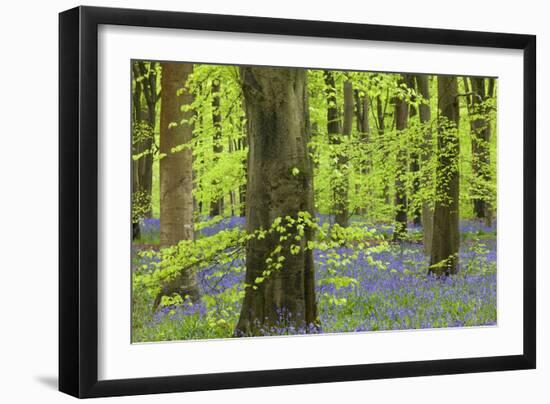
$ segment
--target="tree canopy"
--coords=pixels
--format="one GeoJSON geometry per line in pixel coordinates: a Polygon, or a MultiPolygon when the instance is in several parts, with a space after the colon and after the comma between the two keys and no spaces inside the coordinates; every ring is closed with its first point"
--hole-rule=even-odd
{"type": "Polygon", "coordinates": [[[497,80],[493,78],[444,76],[410,73],[393,73],[132,61],[132,115],[133,341],[334,332],[442,326],[493,324],[496,320],[496,146],[497,80]],[[444,295],[450,290],[457,290],[456,299],[444,295]]]}

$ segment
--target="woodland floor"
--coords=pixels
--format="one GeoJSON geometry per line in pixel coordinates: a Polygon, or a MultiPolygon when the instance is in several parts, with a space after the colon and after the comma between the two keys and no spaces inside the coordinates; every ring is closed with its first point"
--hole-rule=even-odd
{"type": "MultiPolygon", "coordinates": [[[[372,253],[370,257],[360,252],[357,258],[344,263],[335,263],[328,251],[314,252],[317,285],[316,292],[322,333],[326,333],[496,325],[497,318],[496,226],[487,227],[477,221],[461,221],[460,272],[454,276],[439,280],[427,274],[428,262],[423,252],[422,229],[411,225],[408,229],[410,241],[391,244],[387,251],[372,253]]],[[[213,265],[201,270],[198,275],[202,297],[200,303],[163,307],[152,313],[152,296],[133,294],[133,334],[133,342],[220,338],[231,337],[239,315],[244,278],[243,262],[235,262],[230,265],[213,265]]],[[[136,251],[156,247],[159,235],[159,220],[147,218],[142,225],[142,237],[133,246],[134,267],[142,266],[143,260],[137,256],[136,251]]],[[[221,230],[244,225],[244,218],[234,217],[200,231],[205,237],[221,230]]],[[[284,335],[302,333],[283,322],[265,333],[269,335],[284,335]]],[[[377,231],[391,235],[392,226],[377,225],[377,231]]],[[[343,255],[347,251],[336,251],[343,255]]]]}

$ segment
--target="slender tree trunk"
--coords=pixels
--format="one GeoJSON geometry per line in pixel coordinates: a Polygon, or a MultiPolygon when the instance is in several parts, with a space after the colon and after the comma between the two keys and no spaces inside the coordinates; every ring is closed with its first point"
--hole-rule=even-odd
{"type": "MultiPolygon", "coordinates": [[[[196,111],[194,111],[194,118],[195,118],[193,130],[193,144],[197,150],[203,150],[205,138],[199,135],[204,132],[204,118],[203,114],[196,111]]],[[[193,153],[193,183],[196,184],[198,179],[200,180],[206,170],[204,167],[205,158],[204,153],[193,153]]],[[[209,214],[209,204],[207,207],[205,212],[205,205],[202,198],[199,198],[195,195],[193,196],[194,218],[200,218],[200,216],[209,214]]],[[[197,89],[198,93],[202,93],[201,84],[199,84],[197,89]]]]}
{"type": "Polygon", "coordinates": [[[438,276],[455,274],[458,270],[459,232],[459,142],[458,134],[459,112],[457,78],[448,76],[438,76],[438,99],[439,119],[438,126],[438,162],[436,176],[436,198],[434,212],[432,248],[430,262],[430,272],[438,276]]]}
{"type": "MultiPolygon", "coordinates": [[[[220,106],[220,81],[216,78],[212,83],[211,91],[212,93],[212,120],[214,129],[213,142],[214,164],[218,163],[219,155],[223,152],[222,137],[222,128],[220,106]]],[[[223,199],[223,194],[212,198],[210,209],[210,216],[215,217],[213,216],[223,215],[224,208],[223,199]]],[[[212,184],[215,191],[220,182],[217,178],[212,184]]]]}
{"type": "MultiPolygon", "coordinates": [[[[333,204],[332,209],[335,216],[335,223],[343,227],[347,227],[348,223],[348,179],[344,172],[348,160],[346,155],[338,146],[342,144],[342,137],[344,135],[337,103],[336,92],[336,87],[334,77],[332,71],[324,70],[324,76],[326,88],[327,108],[327,130],[329,138],[329,143],[336,146],[337,151],[334,158],[337,162],[333,165],[334,171],[342,175],[334,175],[332,179],[332,190],[333,204]]],[[[350,95],[345,95],[344,105],[349,99],[350,95]]],[[[353,94],[351,92],[351,103],[353,109],[353,94]]],[[[346,122],[349,126],[349,131],[351,131],[351,122],[346,122]]],[[[353,90],[348,87],[348,92],[353,90]]],[[[353,110],[352,108],[351,113],[353,116],[353,110]]]]}
{"type": "MultiPolygon", "coordinates": [[[[420,188],[420,180],[419,176],[420,166],[420,158],[417,144],[413,142],[410,155],[410,170],[413,175],[412,192],[408,202],[412,204],[413,222],[417,226],[422,224],[422,210],[420,205],[417,201],[420,188]]],[[[416,100],[417,84],[415,75],[407,74],[406,76],[406,84],[413,92],[411,96],[411,102],[415,104],[416,100]]],[[[416,106],[412,103],[409,107],[409,120],[411,123],[418,113],[416,106]]]]}
{"type": "MultiPolygon", "coordinates": [[[[310,134],[308,113],[306,69],[289,69],[241,67],[241,74],[248,128],[249,149],[247,195],[246,229],[250,234],[261,228],[269,229],[275,219],[289,217],[296,220],[301,212],[307,212],[314,218],[312,162],[309,155],[308,144],[310,134]]],[[[246,284],[257,287],[247,287],[235,335],[259,335],[269,331],[270,327],[281,324],[294,327],[299,333],[318,323],[315,295],[314,265],[312,251],[304,248],[313,237],[311,228],[307,227],[304,235],[298,242],[294,237],[300,233],[294,226],[288,230],[291,241],[280,241],[278,232],[249,240],[246,246],[246,284]],[[282,245],[283,267],[265,276],[266,260],[278,245],[282,245]],[[296,255],[289,252],[290,244],[298,245],[301,249],[296,255]],[[264,278],[260,283],[257,278],[264,278]]]]}
{"type": "MultiPolygon", "coordinates": [[[[138,240],[141,236],[140,226],[141,212],[141,208],[139,205],[141,201],[140,194],[139,160],[134,160],[133,157],[131,162],[132,170],[132,240],[138,240]]],[[[133,74],[135,82],[135,86],[133,90],[132,99],[133,114],[132,137],[132,156],[139,155],[140,153],[139,126],[142,120],[141,93],[141,86],[136,80],[139,75],[137,68],[134,63],[133,68],[133,74]]]]}
{"type": "MultiPolygon", "coordinates": [[[[405,175],[407,171],[407,154],[403,147],[399,144],[397,155],[397,169],[395,183],[395,227],[392,240],[397,241],[403,240],[406,236],[407,232],[407,198],[404,180],[405,175]]],[[[395,101],[395,122],[397,133],[397,137],[403,136],[408,124],[409,109],[407,101],[404,97],[398,96],[395,101]]],[[[406,83],[406,79],[403,75],[400,84],[406,83]]]]}
{"type": "MultiPolygon", "coordinates": [[[[376,100],[377,100],[376,105],[376,114],[378,125],[378,136],[382,143],[386,143],[385,134],[385,115],[384,108],[382,104],[382,100],[380,95],[377,95],[376,100]]],[[[390,205],[389,185],[388,180],[384,177],[384,196],[386,205],[390,205]]],[[[384,161],[387,161],[389,156],[386,150],[384,154],[384,161]]],[[[388,146],[386,144],[384,147],[388,146]]]]}
{"type": "Polygon", "coordinates": [[[354,111],[354,106],[353,89],[352,82],[348,79],[344,81],[343,87],[344,105],[344,115],[342,131],[342,135],[348,137],[351,135],[353,119],[354,111]]]}
{"type": "Polygon", "coordinates": [[[487,95],[488,98],[493,98],[495,95],[495,87],[496,83],[495,78],[491,78],[488,78],[487,95]]]}
{"type": "MultiPolygon", "coordinates": [[[[229,192],[230,206],[230,214],[231,216],[235,216],[235,201],[236,197],[235,192],[233,189],[229,192]]],[[[228,151],[230,154],[234,152],[235,148],[234,144],[232,139],[230,138],[228,142],[228,151]]]]}
{"type": "MultiPolygon", "coordinates": [[[[488,98],[485,88],[485,79],[477,77],[470,77],[472,91],[470,112],[473,116],[470,123],[471,131],[472,153],[472,169],[474,177],[477,179],[476,184],[479,188],[479,183],[483,184],[490,181],[490,149],[489,145],[490,139],[490,124],[486,117],[486,105],[484,104],[488,98]]],[[[479,196],[473,199],[474,211],[475,216],[480,219],[484,219],[489,223],[491,222],[488,204],[485,197],[479,196]]],[[[494,90],[490,88],[491,94],[494,90]]]]}
{"type": "MultiPolygon", "coordinates": [[[[426,165],[428,165],[432,154],[432,134],[430,126],[431,122],[430,94],[429,87],[429,75],[417,75],[416,80],[418,87],[419,93],[422,97],[423,101],[419,106],[419,111],[420,121],[424,128],[423,145],[421,155],[421,162],[424,166],[424,174],[422,179],[427,184],[431,183],[426,165]]],[[[422,206],[422,216],[423,238],[424,252],[426,256],[430,256],[431,252],[431,247],[433,228],[433,209],[428,201],[423,201],[422,206]]]]}
{"type": "MultiPolygon", "coordinates": [[[[190,121],[194,115],[192,110],[182,112],[181,107],[191,105],[193,101],[193,95],[185,88],[185,84],[193,69],[193,64],[168,62],[162,64],[162,75],[161,79],[162,91],[160,126],[160,153],[165,156],[160,160],[160,243],[163,247],[175,245],[182,240],[194,240],[193,215],[193,159],[191,147],[187,147],[177,152],[172,152],[173,147],[190,144],[193,137],[193,125],[190,121]]],[[[198,289],[195,269],[183,270],[177,278],[163,286],[162,294],[180,293],[183,297],[188,296],[193,300],[198,299],[198,289]]]]}
{"type": "MultiPolygon", "coordinates": [[[[142,150],[147,152],[139,161],[140,184],[142,189],[150,202],[152,200],[153,152],[154,136],[154,132],[156,121],[156,107],[158,99],[157,90],[157,77],[155,67],[155,62],[149,62],[148,67],[144,61],[137,62],[140,74],[143,78],[140,83],[146,104],[146,122],[150,132],[148,137],[143,140],[142,150]]],[[[149,201],[149,206],[145,213],[145,217],[152,217],[152,205],[149,201]]]]}
{"type": "MultiPolygon", "coordinates": [[[[492,131],[490,119],[486,118],[487,119],[486,136],[486,172],[486,181],[491,181],[491,173],[490,169],[491,157],[490,147],[491,135],[491,131],[492,131]]],[[[486,201],[485,224],[490,228],[493,219],[494,209],[490,201],[486,201]]],[[[488,78],[488,88],[486,96],[487,99],[495,97],[495,89],[496,83],[495,78],[488,78]]]]}
{"type": "Polygon", "coordinates": [[[157,100],[156,85],[156,72],[152,61],[147,68],[145,61],[133,61],[132,66],[132,72],[135,83],[133,95],[133,127],[132,150],[134,156],[140,156],[137,160],[132,160],[133,192],[133,206],[134,212],[139,211],[139,215],[133,215],[133,240],[140,237],[139,219],[152,216],[152,174],[154,131],[156,115],[155,110],[157,100]]]}
{"type": "MultiPolygon", "coordinates": [[[[349,159],[346,151],[342,150],[338,159],[338,169],[341,174],[339,181],[339,187],[338,194],[341,199],[338,208],[335,218],[336,223],[343,227],[347,227],[349,223],[349,218],[350,214],[349,209],[349,159]]],[[[343,108],[344,110],[343,117],[342,136],[348,139],[350,138],[353,124],[354,107],[353,88],[351,80],[345,80],[343,86],[343,108]]]]}
{"type": "Polygon", "coordinates": [[[365,94],[361,96],[359,90],[355,89],[354,91],[355,109],[357,129],[363,139],[366,140],[369,140],[364,138],[370,134],[369,112],[370,108],[368,96],[365,94]]]}
{"type": "MultiPolygon", "coordinates": [[[[369,121],[369,114],[370,110],[369,99],[367,95],[360,96],[359,90],[355,90],[354,93],[355,99],[356,117],[357,127],[362,144],[365,145],[370,141],[370,133],[371,131],[369,121]]],[[[363,182],[369,170],[368,166],[370,158],[367,151],[365,151],[364,156],[360,159],[359,166],[359,172],[361,175],[361,179],[363,182]]],[[[358,214],[362,216],[366,214],[366,203],[360,203],[358,210],[358,214]]],[[[356,186],[356,194],[361,195],[361,185],[359,182],[356,186]]]]}
{"type": "Polygon", "coordinates": [[[370,107],[368,94],[367,96],[366,93],[362,99],[363,110],[362,117],[362,133],[364,134],[363,139],[365,141],[369,141],[370,132],[371,132],[369,121],[369,113],[370,107]]]}
{"type": "MultiPolygon", "coordinates": [[[[246,183],[239,186],[239,200],[241,216],[246,217],[246,187],[247,189],[246,183]]],[[[241,120],[242,131],[242,135],[239,141],[240,149],[242,150],[248,148],[247,131],[246,125],[244,125],[245,117],[243,116],[241,120]]],[[[243,163],[245,178],[247,177],[248,167],[248,152],[247,155],[243,161],[243,163]]],[[[246,111],[244,103],[243,101],[243,111],[246,111]]]]}
{"type": "Polygon", "coordinates": [[[385,126],[384,114],[382,102],[381,97],[379,94],[376,98],[377,102],[376,105],[376,109],[378,125],[378,132],[379,136],[383,137],[384,136],[385,126]]]}
{"type": "Polygon", "coordinates": [[[364,132],[363,131],[363,123],[362,119],[363,113],[363,109],[362,100],[360,96],[360,93],[358,89],[354,89],[354,99],[355,107],[356,123],[357,131],[360,133],[364,132]]]}

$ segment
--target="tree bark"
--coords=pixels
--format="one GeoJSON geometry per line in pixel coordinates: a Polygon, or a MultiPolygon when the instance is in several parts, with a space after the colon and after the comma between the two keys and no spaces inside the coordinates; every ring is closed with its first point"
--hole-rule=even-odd
{"type": "MultiPolygon", "coordinates": [[[[247,189],[246,183],[239,186],[239,197],[240,213],[242,217],[246,217],[246,187],[247,189]]],[[[242,117],[240,122],[242,130],[242,135],[238,143],[239,145],[239,150],[244,150],[242,149],[248,148],[247,131],[246,125],[244,124],[246,115],[242,117]]],[[[247,177],[248,167],[248,152],[247,155],[243,161],[244,172],[245,178],[247,177]]],[[[245,106],[243,100],[242,107],[243,111],[245,111],[245,106]]]]}
{"type": "MultiPolygon", "coordinates": [[[[142,158],[140,169],[141,183],[150,201],[152,197],[152,176],[153,156],[152,149],[154,142],[154,132],[156,121],[156,107],[158,99],[157,90],[157,77],[155,67],[155,62],[149,62],[148,69],[145,65],[145,62],[139,61],[139,66],[141,73],[145,78],[141,82],[147,107],[147,123],[151,133],[143,146],[144,150],[150,151],[142,158]]],[[[152,203],[146,213],[146,217],[152,217],[152,203]]]]}
{"type": "Polygon", "coordinates": [[[439,109],[438,124],[438,162],[436,172],[436,198],[434,211],[432,248],[430,262],[430,272],[438,276],[455,274],[458,270],[459,234],[459,142],[458,134],[459,112],[457,78],[448,76],[438,76],[438,105],[439,109]]]}
{"type": "MultiPolygon", "coordinates": [[[[485,79],[478,77],[470,77],[472,94],[470,111],[473,116],[470,123],[471,131],[472,153],[472,168],[473,174],[478,180],[478,182],[486,182],[490,181],[490,149],[489,145],[490,139],[490,124],[486,117],[486,108],[485,103],[489,97],[485,89],[485,79]]],[[[473,198],[474,212],[475,216],[479,219],[485,219],[490,225],[490,209],[485,197],[479,197],[473,198]]],[[[489,92],[493,93],[494,83],[493,88],[489,88],[489,92]]]]}
{"type": "Polygon", "coordinates": [[[381,96],[379,95],[375,98],[377,99],[377,103],[376,108],[377,106],[377,110],[378,132],[379,136],[384,137],[385,127],[384,113],[381,96]]]}
{"type": "MultiPolygon", "coordinates": [[[[429,75],[417,75],[416,80],[419,93],[422,97],[423,101],[419,106],[419,111],[420,121],[424,128],[423,145],[421,155],[421,162],[424,166],[428,164],[432,154],[432,134],[430,126],[431,118],[429,79],[429,75]]],[[[431,252],[431,247],[433,228],[433,210],[430,204],[426,200],[422,204],[422,216],[423,238],[424,252],[426,256],[430,256],[431,252]]],[[[428,182],[431,181],[426,170],[422,181],[428,182]]]]}
{"type": "MultiPolygon", "coordinates": [[[[235,216],[236,211],[235,209],[236,201],[236,197],[235,190],[233,189],[229,191],[230,209],[230,214],[232,217],[235,216]]],[[[228,151],[230,154],[234,152],[235,148],[236,142],[234,144],[233,139],[229,138],[228,143],[228,151]]]]}
{"type": "MultiPolygon", "coordinates": [[[[212,99],[212,121],[214,129],[213,142],[214,164],[218,163],[219,155],[223,152],[222,135],[222,127],[220,107],[220,91],[221,87],[219,79],[214,79],[211,87],[212,99]]],[[[210,216],[212,217],[220,215],[223,215],[224,207],[223,195],[217,196],[212,199],[210,209],[210,216]]],[[[214,189],[219,185],[219,179],[215,179],[212,185],[214,189]]]]}
{"type": "MultiPolygon", "coordinates": [[[[338,169],[341,175],[338,180],[336,197],[337,197],[339,201],[335,218],[335,223],[339,224],[342,227],[347,227],[349,223],[349,218],[350,214],[349,209],[349,160],[346,151],[342,150],[338,159],[338,169]]],[[[342,137],[349,139],[351,135],[354,111],[354,101],[352,81],[345,79],[343,86],[343,116],[342,137]]]]}
{"type": "MultiPolygon", "coordinates": [[[[407,171],[407,154],[403,147],[399,145],[397,153],[397,167],[395,183],[395,226],[393,236],[393,241],[401,241],[407,236],[407,198],[404,180],[404,177],[407,171]]],[[[395,100],[395,121],[397,133],[397,137],[403,136],[408,125],[409,107],[406,99],[399,95],[395,100]]],[[[400,84],[406,83],[406,76],[401,77],[400,84]]]]}
{"type": "Polygon", "coordinates": [[[364,132],[363,131],[363,124],[362,120],[363,112],[362,97],[361,99],[359,91],[358,89],[354,89],[354,99],[355,107],[356,123],[357,131],[360,133],[364,132]]]}
{"type": "MultiPolygon", "coordinates": [[[[348,182],[347,177],[344,173],[348,158],[338,147],[342,142],[341,136],[344,135],[337,103],[335,79],[333,73],[328,70],[324,70],[324,76],[326,88],[327,110],[327,130],[330,144],[335,145],[337,150],[334,157],[336,161],[334,165],[334,170],[342,175],[335,175],[332,181],[332,195],[333,200],[332,209],[335,216],[335,223],[343,227],[347,227],[348,223],[348,182]]],[[[344,105],[349,99],[349,95],[344,94],[344,105]]],[[[351,124],[348,120],[346,130],[351,131],[351,124]]],[[[351,94],[351,104],[353,108],[353,94],[351,94]]],[[[353,116],[353,109],[351,111],[353,116]]]]}
{"type": "Polygon", "coordinates": [[[369,109],[370,111],[369,99],[368,95],[365,94],[362,98],[362,125],[363,141],[369,141],[370,132],[371,132],[369,121],[369,109]]]}
{"type": "Polygon", "coordinates": [[[345,80],[343,85],[344,105],[344,115],[342,131],[343,136],[350,136],[351,134],[353,120],[354,110],[353,85],[349,79],[345,80]]]}
{"type": "MultiPolygon", "coordinates": [[[[368,96],[365,94],[361,96],[358,89],[354,91],[357,128],[359,133],[359,137],[361,142],[366,145],[370,140],[370,134],[371,130],[369,121],[370,105],[368,96]]],[[[367,176],[369,169],[369,163],[370,157],[366,149],[364,154],[359,161],[359,173],[363,176],[367,176]]],[[[359,215],[364,216],[367,212],[365,204],[361,203],[358,208],[357,211],[359,215]]],[[[357,183],[356,186],[356,194],[361,194],[361,184],[357,183]]]]}
{"type": "Polygon", "coordinates": [[[140,237],[139,219],[152,216],[152,174],[154,131],[156,120],[155,106],[157,101],[156,84],[156,72],[152,61],[147,66],[145,61],[133,61],[132,66],[132,72],[135,83],[132,100],[133,108],[133,125],[132,154],[140,157],[136,160],[132,160],[132,182],[133,208],[139,209],[139,215],[133,217],[133,240],[140,237]]]}
{"type": "MultiPolygon", "coordinates": [[[[420,180],[419,176],[420,166],[420,158],[416,143],[413,144],[410,156],[411,163],[410,164],[410,170],[413,175],[413,181],[412,185],[411,198],[409,198],[408,202],[415,201],[412,205],[413,223],[418,226],[422,224],[422,210],[420,204],[416,203],[416,201],[420,188],[420,180]]],[[[417,101],[416,97],[417,87],[416,76],[411,74],[405,75],[407,87],[413,91],[411,97],[411,105],[409,105],[409,121],[412,121],[417,116],[418,112],[416,106],[413,104],[417,101]]]]}
{"type": "MultiPolygon", "coordinates": [[[[310,134],[307,95],[306,70],[293,68],[285,69],[258,67],[240,67],[248,129],[248,140],[249,148],[246,217],[246,229],[250,233],[262,228],[268,230],[276,219],[288,217],[296,219],[300,212],[307,212],[314,217],[312,162],[309,155],[308,144],[310,134]]],[[[313,237],[311,228],[307,227],[303,237],[297,242],[294,237],[299,233],[295,227],[290,227],[289,241],[280,241],[278,232],[267,234],[265,238],[254,238],[248,241],[246,247],[246,285],[255,285],[247,287],[235,335],[261,335],[269,332],[271,327],[283,325],[290,326],[301,332],[308,331],[310,326],[318,323],[315,295],[314,263],[312,251],[304,248],[313,237]],[[283,267],[265,277],[266,260],[278,245],[282,245],[283,267]],[[301,249],[296,255],[289,252],[289,243],[297,244],[301,249]],[[257,278],[266,278],[258,283],[257,278]]]]}
{"type": "Polygon", "coordinates": [[[147,127],[148,132],[148,136],[143,137],[137,145],[136,152],[143,155],[136,161],[135,167],[138,174],[139,188],[148,202],[148,208],[144,213],[144,217],[151,217],[152,213],[152,206],[151,202],[152,196],[152,174],[153,156],[154,132],[156,121],[156,106],[158,99],[156,83],[157,79],[155,67],[155,62],[135,61],[133,66],[134,70],[134,76],[140,78],[139,82],[136,82],[136,88],[138,86],[145,102],[143,106],[140,99],[140,106],[142,112],[138,122],[147,127]]]}
{"type": "MultiPolygon", "coordinates": [[[[193,136],[193,125],[190,121],[194,115],[192,110],[182,111],[182,106],[190,106],[193,101],[193,96],[185,87],[188,77],[193,71],[193,64],[168,62],[162,64],[162,75],[161,79],[162,91],[160,126],[160,152],[163,156],[160,161],[160,243],[162,247],[174,245],[183,240],[194,240],[193,215],[193,157],[191,147],[191,143],[193,136]],[[173,153],[172,148],[183,145],[189,145],[180,151],[173,153]]],[[[193,300],[198,299],[198,290],[196,274],[193,268],[181,272],[177,279],[164,287],[163,294],[178,292],[183,296],[187,295],[193,300]]]]}
{"type": "MultiPolygon", "coordinates": [[[[377,95],[376,100],[377,100],[376,105],[376,115],[378,126],[378,135],[382,142],[386,142],[385,135],[385,109],[382,103],[382,99],[380,95],[377,95]]],[[[387,178],[384,178],[384,194],[385,202],[388,206],[391,202],[389,190],[389,184],[387,178]]],[[[387,150],[384,154],[384,161],[388,161],[388,153],[387,150]]]]}
{"type": "MultiPolygon", "coordinates": [[[[140,142],[138,139],[138,126],[142,120],[142,108],[141,103],[142,91],[141,86],[136,79],[140,76],[139,75],[135,61],[132,66],[133,77],[135,81],[135,85],[132,96],[132,116],[133,120],[132,131],[132,156],[140,154],[140,142]]],[[[140,201],[139,197],[141,190],[140,186],[139,163],[132,158],[131,162],[132,172],[132,240],[136,240],[141,237],[140,222],[140,207],[138,205],[140,201]]]]}

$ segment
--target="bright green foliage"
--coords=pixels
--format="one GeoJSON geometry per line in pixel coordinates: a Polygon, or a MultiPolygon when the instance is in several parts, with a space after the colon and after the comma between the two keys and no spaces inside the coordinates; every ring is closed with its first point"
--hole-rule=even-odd
{"type": "MultiPolygon", "coordinates": [[[[173,154],[189,146],[193,153],[196,238],[162,249],[143,249],[134,255],[132,320],[134,341],[147,341],[230,337],[238,320],[240,307],[246,288],[257,289],[277,271],[284,270],[285,260],[305,249],[314,251],[316,270],[322,266],[322,273],[317,278],[319,312],[332,320],[325,331],[360,328],[365,317],[373,317],[373,329],[393,329],[397,320],[386,314],[388,307],[414,311],[401,326],[411,328],[424,327],[422,319],[431,309],[430,302],[441,301],[439,322],[431,326],[448,326],[464,312],[475,310],[479,317],[468,317],[467,325],[481,324],[485,321],[496,321],[496,304],[476,301],[458,303],[435,283],[426,282],[425,296],[404,291],[406,284],[417,285],[419,279],[426,280],[427,262],[412,257],[413,253],[390,243],[396,209],[394,201],[396,179],[403,184],[407,195],[407,212],[410,221],[425,203],[432,207],[445,196],[436,194],[436,182],[444,183],[451,169],[460,172],[460,219],[473,218],[472,199],[483,199],[492,206],[492,215],[496,218],[496,135],[489,138],[490,160],[481,164],[482,175],[473,173],[472,135],[470,121],[482,116],[496,134],[496,96],[487,98],[477,112],[469,112],[464,97],[459,95],[460,122],[457,128],[439,117],[437,103],[437,77],[429,76],[431,100],[424,100],[419,92],[400,83],[400,75],[388,73],[352,72],[333,71],[335,86],[336,106],[342,117],[344,81],[351,81],[356,99],[367,98],[369,132],[361,131],[355,117],[350,136],[341,136],[336,143],[330,141],[327,128],[327,90],[322,70],[308,70],[308,97],[311,134],[309,147],[314,169],[315,211],[323,220],[306,213],[274,219],[270,227],[248,234],[241,225],[211,233],[202,231],[223,223],[222,218],[244,216],[247,152],[246,125],[238,67],[198,64],[186,85],[194,95],[193,111],[194,137],[192,143],[175,147],[173,154]],[[185,271],[206,272],[203,281],[217,293],[203,294],[195,307],[201,306],[206,312],[179,316],[180,310],[194,310],[185,296],[174,294],[162,297],[159,310],[170,310],[161,320],[156,319],[152,306],[163,285],[185,271]],[[245,270],[245,247],[248,240],[264,238],[275,234],[280,242],[270,251],[261,274],[251,284],[237,283],[225,288],[215,286],[230,277],[242,277],[245,270]],[[460,156],[457,166],[436,173],[437,159],[450,151],[437,148],[438,125],[444,125],[444,136],[459,136],[460,156]],[[402,281],[404,285],[388,294],[377,291],[365,296],[360,287],[366,276],[357,270],[361,264],[375,269],[387,281],[402,281]],[[396,97],[405,99],[411,108],[418,110],[421,105],[430,105],[432,120],[421,124],[418,114],[409,118],[407,129],[398,133],[395,128],[394,106],[396,97]],[[335,201],[343,197],[332,192],[344,179],[348,189],[347,201],[351,219],[349,226],[345,228],[333,223],[335,201]],[[220,217],[209,218],[211,202],[224,199],[224,209],[220,217]],[[404,154],[408,168],[417,160],[419,170],[399,170],[397,155],[404,154]],[[402,257],[403,268],[393,268],[386,258],[390,253],[402,257]],[[346,166],[335,169],[338,156],[345,156],[346,166]],[[315,235],[306,243],[301,243],[308,230],[315,235]],[[213,116],[221,116],[220,128],[215,126],[213,116]],[[220,96],[219,109],[213,106],[214,96],[220,96]],[[213,84],[219,85],[219,94],[212,93],[213,84]],[[216,146],[222,146],[223,152],[215,153],[216,146]]],[[[154,155],[151,199],[137,192],[132,199],[132,220],[141,220],[151,206],[153,217],[159,217],[159,145],[158,113],[155,128],[143,124],[135,128],[135,143],[148,136],[154,137],[153,149],[133,154],[133,160],[139,160],[149,153],[154,155]]],[[[483,282],[496,273],[496,264],[485,260],[491,248],[484,240],[495,236],[468,233],[465,240],[473,257],[467,261],[456,282],[462,288],[461,276],[476,276],[483,282]]],[[[414,245],[422,240],[421,232],[409,232],[407,240],[414,245]]],[[[293,176],[303,175],[297,167],[290,169],[293,176]]],[[[466,93],[463,81],[459,79],[459,93],[466,93]]],[[[162,73],[157,65],[158,85],[162,73]]]]}
{"type": "Polygon", "coordinates": [[[208,215],[208,208],[211,201],[228,196],[233,191],[235,199],[232,206],[228,203],[225,215],[239,214],[241,201],[237,201],[238,189],[246,183],[245,171],[247,152],[244,112],[242,108],[242,95],[239,79],[238,68],[231,66],[196,65],[193,74],[188,83],[189,88],[195,94],[195,100],[192,107],[195,112],[195,137],[192,146],[196,179],[194,194],[198,205],[201,209],[197,214],[208,215]],[[221,115],[221,138],[219,142],[225,152],[214,155],[214,148],[215,128],[213,121],[213,115],[221,115]],[[213,99],[212,86],[214,81],[221,83],[219,92],[220,104],[219,110],[214,110],[212,103],[213,99]]]}
{"type": "Polygon", "coordinates": [[[161,291],[161,285],[173,279],[185,270],[196,270],[217,263],[221,265],[233,262],[242,254],[243,246],[246,236],[240,229],[233,229],[219,232],[210,237],[200,238],[196,240],[181,240],[178,245],[164,248],[159,251],[149,250],[142,251],[138,256],[150,260],[149,264],[143,264],[133,276],[133,286],[135,290],[144,288],[152,299],[161,291]]]}
{"type": "MultiPolygon", "coordinates": [[[[349,78],[358,97],[368,97],[369,103],[370,134],[361,133],[355,124],[350,137],[340,136],[340,144],[331,144],[328,139],[326,110],[327,106],[326,89],[322,70],[309,70],[308,75],[310,117],[312,133],[310,147],[314,168],[316,210],[322,214],[330,214],[335,199],[342,196],[332,194],[333,185],[342,180],[343,172],[334,169],[334,159],[345,154],[348,162],[345,170],[349,183],[349,211],[355,215],[362,209],[367,219],[379,222],[393,221],[395,206],[391,203],[396,176],[400,174],[407,193],[409,217],[424,203],[435,204],[435,170],[438,154],[435,133],[439,124],[444,124],[437,115],[437,84],[434,75],[430,79],[432,121],[421,125],[418,115],[408,120],[408,129],[398,135],[395,130],[393,107],[395,97],[404,97],[412,108],[418,109],[420,104],[427,103],[416,90],[398,85],[399,75],[362,72],[333,72],[338,110],[342,110],[343,82],[349,78]],[[406,150],[407,165],[411,166],[413,157],[428,155],[420,164],[419,171],[399,172],[396,158],[400,150],[406,150]],[[377,102],[382,104],[384,127],[383,133],[377,115],[377,102]],[[433,134],[429,140],[424,139],[428,130],[433,134]],[[420,186],[413,192],[414,183],[420,186]]],[[[195,65],[194,72],[187,85],[195,95],[194,110],[195,136],[192,144],[180,146],[192,148],[194,157],[195,185],[194,193],[197,204],[197,215],[208,215],[210,202],[221,197],[225,199],[225,216],[242,214],[239,188],[246,185],[246,123],[242,103],[242,95],[238,68],[234,66],[195,65]],[[221,142],[224,152],[214,156],[213,150],[215,129],[212,118],[213,114],[221,115],[221,142]],[[212,84],[216,79],[220,84],[220,109],[214,112],[212,104],[212,84]]],[[[460,162],[460,203],[461,217],[472,217],[472,199],[481,198],[496,206],[496,135],[489,140],[490,163],[482,167],[489,176],[472,175],[472,162],[470,120],[480,116],[468,111],[464,97],[459,97],[461,112],[459,135],[461,145],[460,162]]],[[[154,217],[158,215],[158,161],[159,157],[154,148],[152,208],[154,217]]],[[[484,115],[494,132],[496,128],[496,97],[491,97],[484,101],[484,115]]],[[[152,128],[144,128],[139,132],[147,136],[152,128]]],[[[147,152],[132,156],[137,159],[147,152]]],[[[460,91],[465,91],[461,80],[460,91]]],[[[158,128],[154,132],[158,139],[158,128]]]]}
{"type": "MultiPolygon", "coordinates": [[[[255,279],[253,284],[238,284],[226,289],[222,293],[204,294],[201,299],[206,308],[206,324],[200,323],[205,328],[207,324],[210,336],[213,331],[215,337],[230,336],[238,318],[238,308],[247,287],[256,288],[276,271],[283,270],[285,259],[290,254],[297,254],[303,248],[319,251],[319,259],[326,261],[329,277],[318,280],[319,285],[334,285],[337,289],[357,286],[357,280],[351,277],[338,275],[340,269],[348,267],[361,256],[367,257],[370,263],[378,266],[381,270],[385,269],[383,263],[372,258],[372,254],[378,254],[389,249],[385,237],[363,223],[355,223],[345,228],[327,223],[321,224],[307,212],[300,212],[296,217],[277,217],[268,229],[259,229],[250,234],[239,228],[234,228],[220,231],[211,236],[199,237],[195,241],[185,240],[175,246],[164,248],[158,251],[150,250],[142,250],[138,255],[139,265],[135,268],[133,278],[134,310],[134,330],[138,331],[133,340],[140,341],[139,331],[144,320],[153,317],[152,302],[161,290],[161,286],[178,276],[181,271],[199,271],[215,265],[217,269],[206,276],[206,281],[244,272],[244,249],[246,242],[254,238],[261,239],[274,234],[278,235],[280,242],[271,252],[266,260],[262,276],[255,279]],[[317,235],[302,248],[300,241],[309,229],[317,235]]],[[[193,306],[185,297],[174,294],[162,297],[160,307],[170,307],[169,315],[178,307],[193,306]]],[[[215,224],[221,219],[216,219],[202,223],[197,230],[215,224]]],[[[181,339],[181,329],[171,330],[181,339]]],[[[332,302],[338,305],[343,304],[341,300],[332,302]]],[[[202,338],[194,334],[188,338],[202,338]]],[[[164,339],[171,339],[164,333],[164,339]]]]}
{"type": "Polygon", "coordinates": [[[132,222],[136,223],[146,216],[144,215],[149,211],[151,204],[151,197],[145,192],[140,190],[132,193],[132,222]]]}

